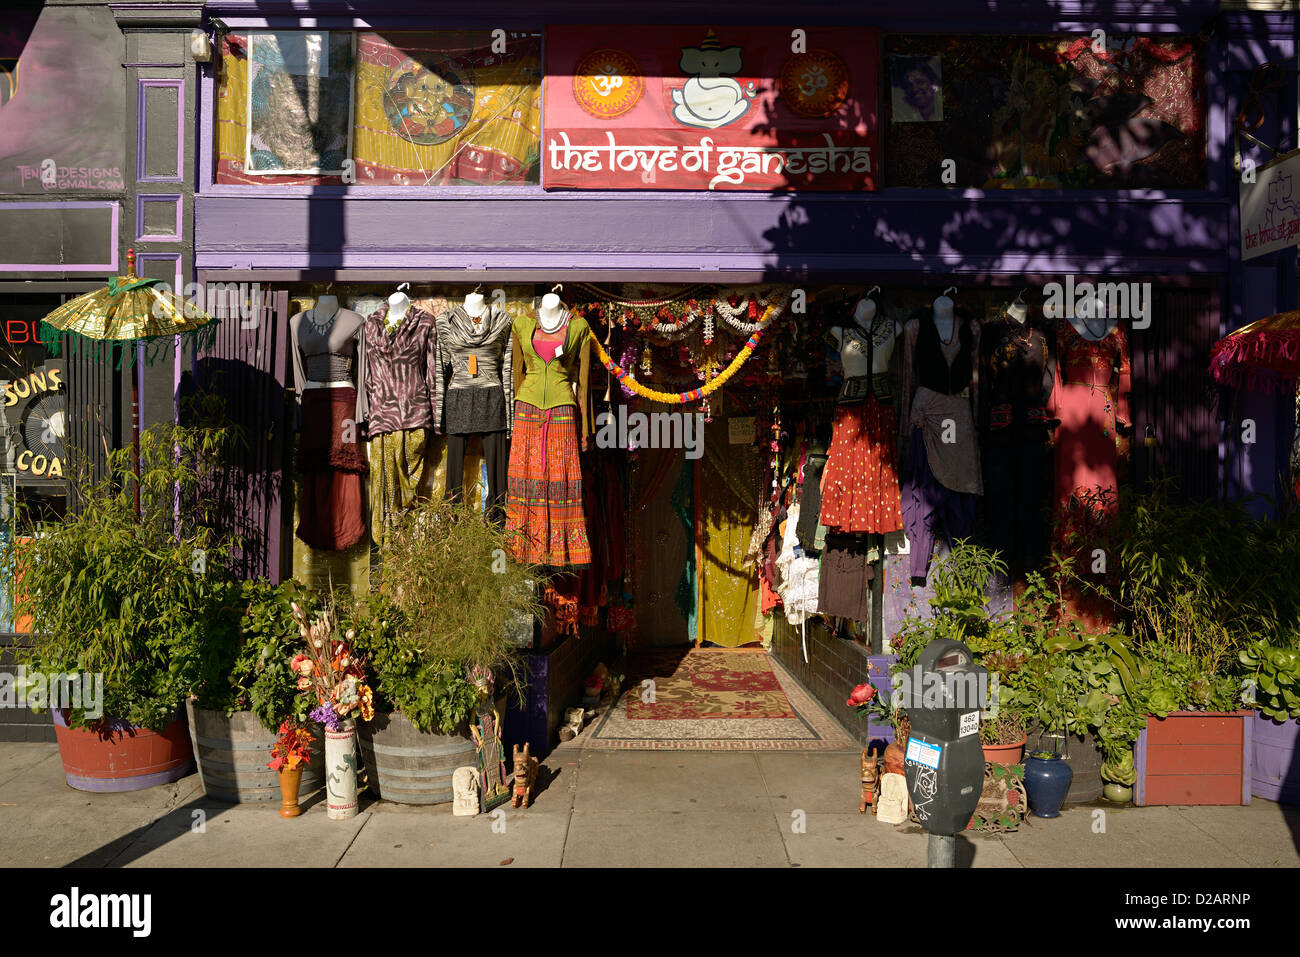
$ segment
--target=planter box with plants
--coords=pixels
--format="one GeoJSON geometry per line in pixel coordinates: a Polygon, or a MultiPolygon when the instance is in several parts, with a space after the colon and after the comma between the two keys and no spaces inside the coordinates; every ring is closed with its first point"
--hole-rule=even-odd
{"type": "Polygon", "coordinates": [[[498,731],[502,710],[496,700],[500,687],[518,688],[519,643],[511,631],[520,620],[530,626],[539,609],[535,571],[507,559],[508,533],[485,520],[474,507],[426,500],[405,511],[388,531],[380,556],[386,570],[382,592],[356,604],[341,616],[356,651],[365,657],[375,700],[375,716],[359,726],[359,743],[371,790],[384,799],[407,804],[443,804],[453,800],[452,776],[459,767],[477,767],[479,754],[470,730],[481,707],[495,711],[498,731]]]}
{"type": "MultiPolygon", "coordinates": [[[[1277,519],[1256,519],[1239,503],[1180,502],[1169,485],[1159,482],[1150,492],[1124,496],[1111,538],[1099,544],[1119,560],[1114,596],[1130,617],[1121,639],[1130,654],[1110,656],[1115,669],[1104,690],[1114,699],[1105,710],[1099,741],[1108,758],[1102,775],[1112,782],[1133,787],[1136,804],[1249,804],[1260,717],[1288,722],[1300,715],[1300,518],[1295,509],[1277,519]]],[[[1270,743],[1267,760],[1274,768],[1288,762],[1270,743]]]]}
{"type": "Polygon", "coordinates": [[[237,637],[241,607],[240,586],[227,571],[232,542],[220,536],[203,496],[206,468],[221,455],[230,435],[220,430],[157,425],[139,435],[140,471],[137,475],[130,448],[113,453],[103,478],[73,481],[76,509],[61,520],[45,521],[17,509],[21,543],[3,557],[24,579],[16,613],[31,618],[31,643],[20,651],[20,664],[45,677],[78,674],[101,692],[93,703],[67,708],[54,714],[57,735],[68,784],[83,790],[133,790],[176,779],[193,770],[193,754],[185,726],[185,703],[237,637]]]}
{"type": "Polygon", "coordinates": [[[1134,747],[1136,774],[1133,803],[1140,805],[1245,805],[1251,801],[1250,773],[1251,735],[1254,723],[1252,711],[1244,710],[1235,712],[1171,711],[1163,717],[1150,716],[1134,747]]]}
{"type": "Polygon", "coordinates": [[[1267,640],[1258,639],[1238,653],[1245,672],[1253,701],[1259,709],[1251,729],[1251,791],[1254,796],[1290,804],[1300,803],[1300,650],[1297,632],[1267,640]]]}
{"type": "MultiPolygon", "coordinates": [[[[214,670],[199,686],[197,696],[188,702],[189,729],[205,793],[211,799],[235,803],[282,800],[278,771],[269,768],[267,758],[285,721],[306,727],[308,701],[297,690],[291,659],[302,648],[299,627],[292,615],[291,601],[304,595],[294,582],[275,587],[266,581],[251,581],[242,585],[241,603],[244,609],[236,642],[222,649],[214,670]]],[[[307,744],[297,792],[305,799],[324,785],[324,747],[320,727],[307,728],[311,743],[307,744]]]]}

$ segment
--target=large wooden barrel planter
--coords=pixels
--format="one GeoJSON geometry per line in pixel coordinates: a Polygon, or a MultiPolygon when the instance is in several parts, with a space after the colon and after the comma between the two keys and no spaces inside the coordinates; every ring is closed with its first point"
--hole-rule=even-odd
{"type": "Polygon", "coordinates": [[[119,721],[107,720],[99,731],[68,727],[66,713],[57,709],[52,712],[57,740],[68,786],[79,790],[97,792],[116,792],[138,790],[176,781],[195,770],[194,757],[184,715],[179,715],[160,733],[119,721]]]}
{"type": "MultiPolygon", "coordinates": [[[[232,803],[279,801],[281,797],[278,774],[266,767],[277,735],[266,730],[251,712],[237,712],[231,715],[196,707],[192,701],[187,704],[191,739],[205,793],[211,799],[232,803]]],[[[323,734],[316,728],[310,764],[303,771],[299,796],[302,801],[324,785],[323,734]]]]}
{"type": "Polygon", "coordinates": [[[358,722],[358,739],[371,791],[382,799],[405,804],[432,805],[452,802],[452,775],[458,767],[475,765],[476,751],[467,725],[452,735],[419,731],[399,712],[385,715],[378,715],[370,722],[358,722]]]}

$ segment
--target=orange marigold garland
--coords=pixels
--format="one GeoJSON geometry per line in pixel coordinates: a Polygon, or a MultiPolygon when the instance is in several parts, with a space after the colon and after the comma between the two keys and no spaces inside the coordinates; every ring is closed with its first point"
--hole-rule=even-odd
{"type": "Polygon", "coordinates": [[[653,401],[669,404],[686,404],[700,401],[724,386],[740,369],[758,347],[765,332],[777,317],[784,305],[783,301],[768,306],[760,323],[728,366],[698,389],[675,393],[660,392],[639,383],[632,372],[625,369],[613,360],[593,332],[591,337],[599,358],[607,370],[624,388],[653,401]]]}

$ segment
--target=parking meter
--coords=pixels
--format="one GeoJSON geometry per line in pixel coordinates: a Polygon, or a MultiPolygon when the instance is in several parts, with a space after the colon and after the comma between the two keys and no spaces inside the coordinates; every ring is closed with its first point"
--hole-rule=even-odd
{"type": "Polygon", "coordinates": [[[911,734],[906,746],[905,775],[917,817],[931,834],[951,836],[966,830],[981,796],[985,764],[979,735],[981,710],[987,687],[987,670],[975,663],[970,649],[962,643],[947,638],[931,642],[921,651],[916,666],[906,675],[907,685],[901,698],[911,723],[911,734]]]}

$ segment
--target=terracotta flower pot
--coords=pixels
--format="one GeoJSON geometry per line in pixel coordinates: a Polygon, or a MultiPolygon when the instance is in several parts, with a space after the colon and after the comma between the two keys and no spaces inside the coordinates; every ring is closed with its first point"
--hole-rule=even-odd
{"type": "Polygon", "coordinates": [[[283,769],[279,770],[278,776],[281,793],[281,801],[280,816],[284,818],[291,818],[299,816],[302,810],[298,803],[298,799],[303,771],[301,767],[293,770],[283,769]]]}
{"type": "Polygon", "coordinates": [[[1020,764],[1027,739],[1027,735],[1016,742],[1010,744],[988,745],[982,745],[985,761],[996,764],[1011,765],[1020,764]]]}

